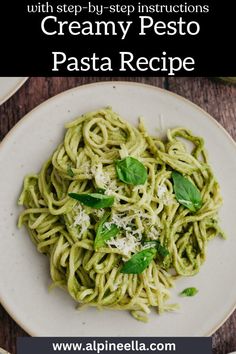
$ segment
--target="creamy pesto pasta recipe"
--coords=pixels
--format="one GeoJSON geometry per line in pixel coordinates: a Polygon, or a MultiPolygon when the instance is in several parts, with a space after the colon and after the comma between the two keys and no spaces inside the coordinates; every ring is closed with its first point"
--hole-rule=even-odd
{"type": "MultiPolygon", "coordinates": [[[[109,108],[105,108],[97,111],[85,114],[66,125],[67,130],[63,141],[37,174],[26,176],[19,202],[25,208],[19,218],[19,226],[25,225],[38,250],[49,257],[52,285],[64,288],[81,305],[86,305],[117,310],[128,310],[138,320],[146,321],[152,307],[159,313],[176,309],[176,305],[169,303],[170,290],[177,276],[191,276],[196,274],[205,260],[208,241],[218,235],[224,237],[218,221],[218,212],[222,202],[219,186],[210,167],[202,138],[194,135],[186,128],[168,129],[165,140],[149,135],[141,119],[136,129],[109,108]]],[[[198,291],[194,288],[184,289],[183,294],[192,296],[198,291]]]]}

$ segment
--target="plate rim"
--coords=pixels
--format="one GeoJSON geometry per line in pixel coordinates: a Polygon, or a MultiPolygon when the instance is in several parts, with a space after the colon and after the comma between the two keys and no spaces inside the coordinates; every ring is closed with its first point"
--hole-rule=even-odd
{"type": "Polygon", "coordinates": [[[22,77],[22,78],[14,88],[10,90],[7,94],[4,95],[2,99],[0,99],[0,107],[3,104],[15,94],[24,84],[29,78],[30,77],[22,77]]]}
{"type": "MultiPolygon", "coordinates": [[[[57,99],[66,94],[72,93],[76,91],[79,91],[85,88],[93,86],[119,85],[132,86],[137,86],[158,91],[176,98],[188,104],[202,113],[214,124],[215,124],[218,129],[220,129],[229,140],[234,148],[236,149],[236,143],[232,137],[224,127],[214,118],[209,113],[199,106],[193,102],[186,98],[180,95],[166,89],[154,85],[146,84],[138,82],[131,81],[113,80],[108,81],[101,81],[84,84],[65,90],[55,95],[50,97],[42,102],[31,110],[18,121],[8,132],[0,143],[0,149],[7,143],[9,138],[26,120],[30,119],[32,113],[42,108],[40,107],[57,99]]],[[[23,324],[20,319],[16,316],[2,299],[0,294],[0,303],[2,306],[10,316],[25,332],[31,336],[38,336],[34,332],[29,329],[27,325],[23,324]]],[[[236,309],[236,298],[234,304],[227,314],[208,332],[203,336],[208,337],[214,333],[224,324],[236,309]]],[[[27,76],[24,81],[19,88],[21,87],[28,78],[27,76]]]]}

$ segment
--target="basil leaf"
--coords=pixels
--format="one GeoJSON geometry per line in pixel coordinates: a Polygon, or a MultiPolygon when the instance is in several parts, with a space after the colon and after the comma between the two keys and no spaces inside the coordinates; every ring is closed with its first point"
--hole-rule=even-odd
{"type": "Polygon", "coordinates": [[[142,185],[146,182],[147,176],[147,171],[144,165],[136,159],[132,157],[127,157],[121,160],[118,160],[115,162],[116,166],[116,170],[118,178],[123,182],[127,184],[138,185],[142,185]]]}
{"type": "Polygon", "coordinates": [[[190,297],[195,295],[199,292],[198,291],[195,287],[191,287],[184,289],[180,294],[180,296],[185,296],[190,297]]]}
{"type": "Polygon", "coordinates": [[[132,274],[139,274],[143,272],[149,265],[153,259],[157,252],[156,248],[150,248],[139,252],[135,254],[125,263],[124,264],[121,270],[121,273],[132,274]]]}
{"type": "Polygon", "coordinates": [[[77,200],[81,202],[83,204],[90,207],[99,209],[100,208],[106,208],[112,206],[114,202],[114,198],[113,196],[109,196],[97,193],[85,194],[69,193],[68,195],[72,198],[77,200]]]}
{"type": "Polygon", "coordinates": [[[174,190],[177,201],[193,212],[195,212],[201,208],[202,204],[201,196],[200,192],[197,187],[186,178],[182,176],[179,172],[173,171],[172,173],[172,177],[174,184],[174,190]]]}
{"type": "Polygon", "coordinates": [[[114,224],[110,224],[112,225],[108,228],[107,229],[104,225],[110,215],[110,212],[106,212],[99,222],[94,243],[94,248],[96,252],[100,247],[101,247],[105,245],[107,241],[118,234],[119,230],[119,228],[114,224]]]}
{"type": "Polygon", "coordinates": [[[145,241],[144,240],[143,245],[150,245],[150,248],[154,248],[155,247],[157,251],[157,253],[163,257],[164,259],[168,254],[169,256],[169,251],[163,246],[162,246],[160,242],[156,240],[151,240],[149,241],[145,241]]]}
{"type": "Polygon", "coordinates": [[[74,177],[74,173],[70,166],[68,166],[67,169],[67,173],[70,177],[74,177]]]}

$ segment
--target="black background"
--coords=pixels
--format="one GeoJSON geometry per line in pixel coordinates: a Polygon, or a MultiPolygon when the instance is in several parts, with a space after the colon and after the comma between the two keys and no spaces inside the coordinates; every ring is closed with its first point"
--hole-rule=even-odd
{"type": "MultiPolygon", "coordinates": [[[[26,10],[27,4],[34,4],[40,1],[28,0],[19,0],[15,2],[7,0],[1,2],[0,23],[1,48],[0,59],[0,76],[55,76],[62,75],[66,76],[73,75],[122,76],[135,76],[139,75],[152,76],[166,76],[167,72],[139,71],[129,71],[123,72],[119,71],[119,51],[130,51],[136,56],[161,56],[162,51],[166,51],[168,56],[191,57],[195,59],[195,70],[190,72],[182,70],[175,74],[181,76],[236,76],[236,59],[235,42],[236,28],[234,16],[233,2],[213,0],[172,1],[164,0],[160,1],[140,0],[142,4],[177,4],[186,2],[190,5],[203,4],[209,5],[210,9],[209,13],[187,14],[160,14],[133,14],[129,17],[125,14],[107,14],[100,16],[95,16],[84,13],[75,16],[71,14],[54,14],[48,13],[28,14],[26,10]],[[76,21],[97,20],[130,21],[134,22],[125,40],[121,40],[119,36],[46,36],[40,29],[41,20],[47,15],[55,15],[59,20],[76,21]],[[196,36],[158,36],[150,31],[150,36],[138,36],[138,15],[152,16],[155,21],[166,21],[177,20],[181,15],[185,21],[198,21],[201,27],[200,33],[196,36]],[[91,71],[68,71],[66,66],[61,66],[58,72],[52,72],[53,62],[52,51],[61,51],[66,53],[68,57],[72,56],[79,57],[89,56],[95,52],[99,57],[108,56],[112,59],[113,72],[91,71]]],[[[100,1],[91,0],[95,4],[137,4],[138,0],[100,1]]],[[[88,1],[82,0],[52,0],[48,2],[54,5],[66,3],[87,5],[88,1]]]]}
{"type": "MultiPolygon", "coordinates": [[[[17,353],[20,354],[55,354],[52,343],[82,343],[85,349],[86,344],[93,344],[93,350],[86,350],[85,353],[95,353],[98,347],[94,347],[94,342],[99,343],[127,343],[136,342],[135,346],[130,350],[100,350],[101,354],[109,353],[110,354],[117,354],[138,353],[142,353],[145,351],[138,351],[139,344],[145,343],[147,349],[151,343],[175,343],[176,347],[176,351],[170,350],[163,350],[163,353],[188,354],[208,354],[212,353],[211,346],[211,337],[141,337],[137,338],[133,337],[69,337],[19,337],[17,340],[17,353]]],[[[63,353],[70,353],[70,350],[64,350],[63,353]]],[[[156,352],[151,350],[147,353],[154,353],[156,352]]],[[[81,350],[82,353],[85,350],[81,350]]]]}

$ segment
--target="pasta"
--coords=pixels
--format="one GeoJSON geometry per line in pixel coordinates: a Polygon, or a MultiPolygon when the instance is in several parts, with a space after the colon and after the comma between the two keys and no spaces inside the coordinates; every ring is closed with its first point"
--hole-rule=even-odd
{"type": "Polygon", "coordinates": [[[169,129],[165,140],[149,136],[141,119],[137,129],[124,120],[109,107],[98,111],[85,114],[66,125],[67,130],[63,141],[38,174],[26,176],[19,202],[25,208],[19,218],[19,226],[25,225],[39,252],[48,255],[50,262],[50,272],[53,286],[63,287],[80,304],[118,310],[129,310],[136,319],[146,321],[152,307],[159,313],[175,309],[175,305],[169,304],[170,290],[174,283],[176,276],[191,276],[197,273],[206,257],[207,243],[217,235],[225,236],[218,223],[218,211],[222,201],[219,187],[208,161],[203,139],[194,135],[185,128],[169,129]],[[179,197],[184,186],[184,193],[189,193],[189,197],[179,197]]]}

